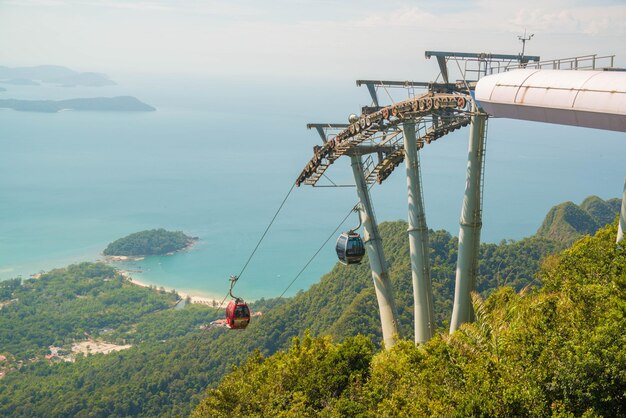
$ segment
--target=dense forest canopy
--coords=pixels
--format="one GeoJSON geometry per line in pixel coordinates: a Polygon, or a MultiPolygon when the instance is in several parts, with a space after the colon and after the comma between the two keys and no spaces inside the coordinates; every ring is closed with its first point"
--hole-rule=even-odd
{"type": "MultiPolygon", "coordinates": [[[[294,384],[299,393],[281,392],[275,411],[289,404],[304,415],[313,411],[348,416],[360,413],[372,416],[383,414],[385,401],[394,403],[389,410],[400,416],[408,395],[406,380],[423,382],[429,375],[417,373],[422,365],[423,351],[413,349],[411,343],[401,344],[391,353],[379,353],[381,340],[377,305],[367,258],[361,265],[348,267],[337,264],[319,283],[289,299],[262,299],[252,304],[252,312],[262,312],[243,333],[215,327],[203,332],[199,327],[223,316],[223,310],[188,304],[182,309],[173,308],[176,294],[131,286],[107,266],[89,263],[52,271],[41,282],[16,279],[0,283],[0,319],[9,320],[8,330],[22,322],[29,324],[23,331],[0,333],[0,354],[8,359],[0,362],[0,416],[158,416],[187,416],[205,395],[205,388],[239,381],[239,370],[225,379],[233,364],[246,364],[248,356],[256,352],[245,367],[262,394],[269,394],[254,363],[270,365],[281,358],[293,362],[284,378],[277,376],[276,383],[291,384],[289,372],[308,377],[294,384]],[[82,331],[94,338],[116,344],[132,344],[131,348],[108,355],[97,354],[77,357],[74,363],[42,359],[51,343],[67,347],[88,337],[82,331]],[[399,372],[407,363],[417,374],[403,375],[399,372]],[[320,380],[328,381],[328,387],[316,386],[320,380]],[[270,355],[286,350],[275,359],[270,355]],[[336,365],[336,376],[328,375],[336,365]],[[291,343],[298,336],[298,346],[291,343]]],[[[451,396],[452,409],[438,410],[435,404],[428,406],[432,414],[472,415],[467,404],[476,392],[469,383],[486,381],[480,390],[492,391],[503,399],[518,395],[498,392],[496,375],[482,376],[474,361],[486,362],[495,355],[482,353],[482,347],[466,346],[470,354],[475,351],[478,357],[466,357],[463,351],[448,353],[446,331],[452,303],[458,239],[445,231],[430,231],[432,276],[437,323],[443,333],[426,347],[469,367],[446,376],[458,379],[451,387],[432,385],[423,387],[434,400],[439,396],[451,396]]],[[[578,261],[566,257],[548,258],[542,274],[537,276],[541,259],[558,251],[565,244],[547,237],[535,236],[521,240],[481,245],[477,290],[484,301],[476,300],[491,309],[492,301],[519,299],[532,306],[536,291],[523,290],[528,286],[562,286],[549,268],[569,262],[574,270],[578,261]],[[496,290],[507,285],[511,290],[496,290]]],[[[406,222],[387,222],[380,225],[389,272],[396,293],[402,336],[411,339],[413,302],[406,222]]],[[[513,309],[493,315],[520,332],[523,321],[537,321],[534,332],[558,336],[560,343],[572,348],[567,334],[556,334],[536,316],[518,316],[513,309]]],[[[558,346],[558,342],[539,338],[535,344],[533,334],[516,334],[506,341],[523,341],[543,356],[548,367],[566,373],[548,361],[552,353],[572,357],[569,351],[544,351],[558,346]]],[[[556,416],[563,400],[520,378],[531,394],[538,393],[537,405],[555,398],[556,416]]],[[[547,374],[556,394],[566,384],[580,392],[566,375],[547,374]]],[[[525,368],[518,364],[505,369],[487,362],[486,366],[513,380],[525,368]]],[[[610,270],[609,253],[597,256],[596,274],[610,270]]],[[[223,416],[224,399],[212,398],[211,411],[223,416]]],[[[595,373],[596,357],[587,365],[577,365],[579,372],[595,373]]],[[[269,414],[256,396],[241,408],[260,408],[269,414]]],[[[541,376],[545,369],[530,369],[524,378],[541,376]]],[[[519,354],[528,361],[543,361],[523,351],[519,354]]],[[[577,319],[589,313],[572,310],[577,319]]],[[[592,331],[586,331],[585,337],[597,340],[592,331]]],[[[427,364],[441,360],[433,354],[427,364]]],[[[425,408],[423,397],[415,408],[425,408]]],[[[613,379],[614,375],[603,371],[603,376],[613,379]]]]}
{"type": "Polygon", "coordinates": [[[104,255],[111,256],[135,256],[158,255],[164,255],[181,250],[193,244],[199,238],[187,236],[182,231],[169,231],[162,229],[157,229],[147,230],[131,234],[125,237],[119,239],[109,244],[103,252],[104,255]]]}
{"type": "Polygon", "coordinates": [[[129,327],[135,324],[144,315],[171,307],[179,298],[178,294],[161,292],[133,285],[116,272],[112,267],[97,263],[82,263],[62,269],[55,269],[37,279],[29,279],[20,284],[20,278],[0,283],[0,295],[4,295],[4,300],[10,299],[0,312],[0,354],[9,354],[19,360],[24,360],[47,353],[49,345],[67,347],[72,342],[84,339],[88,336],[97,337],[105,330],[129,327]]]}
{"type": "Polygon", "coordinates": [[[626,409],[626,249],[615,244],[616,226],[608,226],[593,237],[584,238],[567,251],[546,261],[539,275],[544,285],[542,289],[528,288],[516,293],[511,287],[502,287],[484,300],[474,293],[476,322],[464,325],[453,335],[439,334],[427,344],[417,347],[408,339],[391,350],[376,353],[370,340],[364,337],[349,338],[335,345],[327,337],[313,338],[307,334],[302,338],[295,338],[289,350],[265,358],[258,352],[224,379],[217,388],[208,390],[208,396],[195,411],[193,417],[266,416],[316,417],[321,416],[488,416],[501,417],[524,416],[625,416],[626,409]]]}
{"type": "Polygon", "coordinates": [[[551,208],[536,235],[553,240],[567,246],[571,245],[573,242],[582,236],[592,234],[600,228],[610,223],[612,223],[621,207],[621,200],[616,198],[604,200],[596,196],[588,196],[579,206],[571,202],[565,202],[551,208]]]}
{"type": "MultiPolygon", "coordinates": [[[[0,415],[46,414],[53,410],[55,416],[74,416],[79,404],[95,416],[169,416],[189,414],[201,399],[207,386],[216,384],[230,370],[232,364],[241,364],[255,349],[265,356],[290,347],[293,336],[303,336],[308,328],[313,336],[326,335],[339,342],[360,333],[366,335],[375,348],[381,340],[378,312],[367,259],[360,265],[348,267],[338,264],[315,285],[289,299],[262,299],[252,304],[252,311],[263,311],[262,317],[254,317],[249,327],[243,332],[229,331],[223,328],[200,331],[198,327],[222,316],[224,311],[190,304],[181,309],[163,309],[136,315],[136,321],[120,322],[105,333],[96,334],[101,339],[114,343],[131,343],[132,348],[109,355],[92,355],[78,358],[75,363],[26,362],[19,367],[19,373],[9,371],[0,382],[0,415]]],[[[530,238],[516,242],[481,245],[482,265],[478,281],[482,294],[489,294],[497,284],[512,284],[518,289],[533,281],[539,265],[539,258],[551,252],[555,244],[542,238],[530,238]]],[[[400,312],[401,330],[406,337],[412,333],[412,298],[410,264],[405,222],[385,222],[380,227],[400,312]]],[[[457,239],[444,231],[431,231],[431,262],[438,323],[445,330],[453,297],[457,239]]],[[[38,326],[55,329],[62,326],[62,319],[51,315],[49,323],[42,319],[38,326]]],[[[31,353],[45,353],[49,339],[30,346],[31,353]]],[[[71,303],[81,303],[83,299],[77,298],[71,303]]],[[[71,344],[71,334],[64,341],[71,344]]],[[[46,309],[43,305],[39,310],[45,314],[46,309]]],[[[67,274],[61,270],[55,274],[67,274]]]]}

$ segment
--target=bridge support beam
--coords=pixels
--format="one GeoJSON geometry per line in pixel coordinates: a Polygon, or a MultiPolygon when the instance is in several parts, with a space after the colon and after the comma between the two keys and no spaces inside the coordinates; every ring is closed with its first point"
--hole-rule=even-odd
{"type": "Polygon", "coordinates": [[[422,196],[422,188],[414,122],[405,122],[403,126],[405,159],[407,178],[408,200],[408,229],[414,302],[414,318],[415,344],[426,343],[433,335],[434,315],[432,300],[432,288],[429,265],[429,240],[422,196]]]}
{"type": "Polygon", "coordinates": [[[357,155],[351,155],[351,164],[361,206],[360,215],[364,231],[364,243],[368,256],[378,303],[384,343],[387,349],[391,348],[399,334],[397,316],[398,318],[391,282],[389,278],[382,245],[382,239],[378,230],[369,193],[362,166],[361,157],[357,155]]]}
{"type": "Polygon", "coordinates": [[[482,221],[481,217],[482,171],[484,158],[485,140],[486,114],[480,114],[474,104],[473,110],[475,114],[471,119],[468,155],[466,187],[460,221],[459,244],[456,273],[455,294],[450,329],[450,333],[456,331],[463,323],[472,321],[474,314],[471,301],[471,293],[475,288],[475,282],[478,269],[478,258],[482,221]]]}
{"type": "Polygon", "coordinates": [[[623,240],[624,236],[624,232],[626,231],[626,177],[624,186],[620,216],[618,230],[617,238],[616,242],[619,243],[623,240]]]}

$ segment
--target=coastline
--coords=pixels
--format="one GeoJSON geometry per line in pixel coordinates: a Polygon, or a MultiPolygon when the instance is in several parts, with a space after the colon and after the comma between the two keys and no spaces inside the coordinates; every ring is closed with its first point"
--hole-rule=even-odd
{"type": "MultiPolygon", "coordinates": [[[[159,289],[163,289],[167,292],[173,291],[179,295],[181,299],[193,304],[201,304],[217,308],[226,307],[227,303],[214,298],[193,294],[183,291],[155,284],[150,284],[135,278],[130,274],[137,271],[120,268],[114,265],[115,270],[120,274],[130,283],[142,287],[153,287],[159,289]]],[[[141,261],[145,259],[145,255],[132,256],[118,255],[105,255],[101,254],[102,260],[105,264],[132,262],[141,261]]],[[[187,245],[179,250],[160,255],[161,257],[172,256],[182,252],[189,252],[199,242],[199,237],[192,237],[187,245]]]]}
{"type": "Polygon", "coordinates": [[[188,300],[189,303],[196,304],[201,304],[217,308],[225,308],[227,304],[226,300],[223,301],[209,297],[194,295],[186,292],[146,283],[131,276],[131,272],[120,269],[116,269],[120,275],[121,275],[131,284],[142,287],[146,287],[163,288],[167,292],[175,291],[180,296],[182,300],[188,300]]]}

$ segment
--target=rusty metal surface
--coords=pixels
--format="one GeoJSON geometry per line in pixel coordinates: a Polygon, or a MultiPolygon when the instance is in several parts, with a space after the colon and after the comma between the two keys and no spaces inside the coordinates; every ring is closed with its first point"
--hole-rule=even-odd
{"type": "Polygon", "coordinates": [[[470,96],[460,93],[441,93],[429,91],[418,96],[383,107],[371,113],[362,113],[355,122],[333,135],[329,135],[326,141],[321,145],[314,147],[314,154],[296,180],[296,185],[315,185],[334,161],[344,155],[362,154],[380,151],[383,156],[368,177],[368,181],[382,182],[405,157],[401,140],[390,145],[390,139],[397,138],[400,133],[400,125],[406,121],[421,123],[423,127],[420,131],[417,139],[419,148],[441,137],[447,133],[469,124],[468,107],[470,96]],[[368,147],[363,149],[362,144],[367,143],[368,147]]]}

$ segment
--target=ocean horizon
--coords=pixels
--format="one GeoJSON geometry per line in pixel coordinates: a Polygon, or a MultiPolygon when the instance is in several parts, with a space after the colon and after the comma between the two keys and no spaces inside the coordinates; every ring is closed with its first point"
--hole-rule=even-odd
{"type": "MultiPolygon", "coordinates": [[[[367,90],[348,83],[297,83],[274,86],[258,81],[253,86],[221,80],[121,80],[118,86],[94,88],[68,88],[49,86],[7,86],[0,98],[45,99],[132,95],[157,108],[154,113],[92,112],[30,113],[0,109],[0,280],[21,277],[83,261],[95,261],[109,242],[134,232],[156,228],[179,230],[200,239],[193,249],[170,256],[148,257],[141,261],[115,264],[145,283],[214,298],[222,298],[228,288],[228,277],[239,273],[271,219],[320,140],[316,132],[305,130],[307,122],[342,122],[368,102],[367,90]]],[[[622,133],[490,118],[488,130],[482,238],[483,243],[532,236],[551,206],[569,200],[579,203],[590,194],[604,198],[621,197],[624,183],[626,142],[622,133]]],[[[305,186],[295,189],[239,281],[236,291],[247,299],[278,297],[358,201],[353,188],[313,188],[305,186]]],[[[468,130],[463,128],[427,146],[420,152],[428,227],[457,234],[465,181],[468,130]]],[[[407,219],[405,167],[401,164],[386,182],[371,189],[378,222],[407,219]]],[[[290,296],[316,282],[336,264],[334,236],[288,292],[290,296]]],[[[337,184],[352,184],[349,162],[340,159],[327,174],[337,184]]],[[[348,230],[359,223],[354,214],[339,230],[348,230]]]]}

